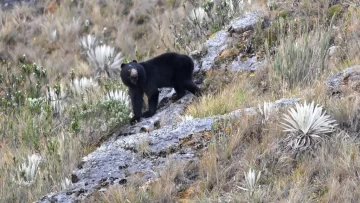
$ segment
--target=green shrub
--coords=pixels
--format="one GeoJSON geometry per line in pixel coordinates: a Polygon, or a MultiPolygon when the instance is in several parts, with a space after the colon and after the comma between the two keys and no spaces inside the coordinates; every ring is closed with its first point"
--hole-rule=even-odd
{"type": "Polygon", "coordinates": [[[309,33],[305,32],[299,38],[295,38],[293,35],[280,39],[280,45],[276,54],[272,67],[275,73],[281,80],[287,84],[290,89],[298,85],[307,85],[320,76],[322,72],[326,70],[327,58],[327,53],[330,43],[331,36],[328,30],[314,30],[309,33]]]}

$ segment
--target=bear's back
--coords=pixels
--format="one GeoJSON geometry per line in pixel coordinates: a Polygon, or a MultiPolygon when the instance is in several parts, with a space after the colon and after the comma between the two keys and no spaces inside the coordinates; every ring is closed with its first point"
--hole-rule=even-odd
{"type": "Polygon", "coordinates": [[[147,61],[140,63],[144,68],[146,73],[147,80],[154,82],[155,80],[159,87],[170,87],[174,86],[174,83],[178,83],[177,78],[183,78],[180,76],[184,75],[192,75],[194,67],[192,59],[189,56],[172,52],[168,52],[170,53],[165,53],[147,61]]]}

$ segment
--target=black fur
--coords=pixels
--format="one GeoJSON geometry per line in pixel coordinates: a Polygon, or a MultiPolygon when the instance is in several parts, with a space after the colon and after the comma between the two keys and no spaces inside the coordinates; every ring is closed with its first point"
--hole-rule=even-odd
{"type": "Polygon", "coordinates": [[[166,53],[147,61],[139,63],[135,60],[127,64],[121,64],[121,78],[123,82],[129,89],[134,115],[130,122],[132,124],[140,120],[140,116],[147,118],[152,116],[156,113],[159,94],[158,88],[171,87],[175,89],[176,93],[173,99],[177,100],[183,97],[188,89],[193,94],[199,96],[200,94],[200,90],[192,80],[192,76],[194,68],[194,64],[192,60],[189,56],[176,53],[166,53]],[[141,111],[143,103],[143,96],[144,92],[148,98],[149,110],[143,113],[141,111]]]}

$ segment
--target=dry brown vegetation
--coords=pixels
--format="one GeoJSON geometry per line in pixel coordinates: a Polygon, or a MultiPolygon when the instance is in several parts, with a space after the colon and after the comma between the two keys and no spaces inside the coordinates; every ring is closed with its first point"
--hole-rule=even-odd
{"type": "MultiPolygon", "coordinates": [[[[262,70],[252,73],[208,72],[205,80],[204,95],[189,107],[187,113],[195,117],[202,117],[224,114],[236,109],[254,106],[285,97],[298,97],[321,104],[339,124],[336,130],[316,148],[294,156],[280,146],[285,134],[279,124],[285,111],[278,112],[264,123],[261,115],[247,116],[237,120],[218,123],[211,132],[206,132],[211,142],[200,154],[199,160],[188,163],[171,163],[160,175],[158,179],[144,184],[134,176],[125,187],[111,186],[107,191],[94,194],[85,201],[92,202],[343,202],[356,202],[359,198],[359,171],[360,167],[359,150],[359,94],[350,88],[345,90],[341,98],[332,97],[328,94],[325,81],[329,76],[345,68],[360,63],[360,25],[359,21],[360,9],[352,0],[340,0],[336,6],[329,0],[301,0],[297,2],[268,3],[261,1],[250,9],[262,10],[273,23],[265,29],[257,27],[248,38],[261,58],[265,58],[265,64],[262,70]],[[250,168],[255,170],[256,175],[261,171],[259,179],[251,190],[244,179],[250,168]],[[328,57],[328,48],[333,45],[340,46],[333,56],[328,57]]],[[[127,58],[143,60],[168,50],[187,52],[201,48],[201,43],[214,32],[220,29],[223,22],[217,21],[207,27],[194,26],[191,35],[187,34],[189,28],[183,20],[198,2],[170,0],[145,3],[139,0],[71,1],[49,1],[41,0],[33,8],[22,4],[8,11],[0,10],[0,54],[1,64],[0,109],[0,202],[32,202],[48,192],[58,191],[69,185],[64,182],[76,165],[79,159],[94,149],[93,143],[98,140],[116,124],[121,125],[127,121],[127,116],[116,114],[119,109],[126,109],[125,105],[116,103],[102,103],[103,93],[112,90],[123,90],[121,83],[100,77],[98,81],[100,87],[70,101],[69,106],[62,115],[54,115],[49,104],[30,104],[24,99],[32,95],[44,96],[46,85],[56,88],[62,84],[69,84],[73,76],[91,76],[92,70],[86,60],[86,56],[78,43],[81,37],[91,33],[104,43],[114,47],[127,58]],[[29,75],[26,80],[16,79],[23,70],[16,65],[19,59],[30,66],[33,62],[46,69],[46,78],[29,75]],[[34,181],[26,180],[25,173],[19,168],[34,153],[42,158],[34,181]],[[42,88],[37,90],[34,83],[39,79],[42,88]],[[9,93],[13,94],[13,100],[5,95],[9,93]],[[14,89],[10,88],[11,84],[16,84],[14,89]],[[25,87],[34,87],[31,91],[25,87]]],[[[235,53],[242,50],[243,41],[235,41],[232,47],[240,47],[235,53]]],[[[147,141],[139,145],[139,150],[146,154],[147,141]]]]}

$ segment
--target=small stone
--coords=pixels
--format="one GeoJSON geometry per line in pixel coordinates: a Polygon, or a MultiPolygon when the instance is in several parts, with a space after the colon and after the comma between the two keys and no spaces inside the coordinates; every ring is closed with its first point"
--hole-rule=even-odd
{"type": "Polygon", "coordinates": [[[121,179],[119,182],[120,185],[123,185],[127,183],[127,179],[121,179]]]}
{"type": "Polygon", "coordinates": [[[77,197],[78,196],[87,192],[88,191],[82,188],[80,190],[76,192],[77,197]]]}
{"type": "Polygon", "coordinates": [[[147,133],[151,131],[151,128],[149,126],[145,125],[140,128],[140,132],[147,132],[147,133]]]}
{"type": "Polygon", "coordinates": [[[78,175],[72,174],[71,177],[72,183],[77,183],[79,180],[80,179],[76,176],[78,175]]]}
{"type": "Polygon", "coordinates": [[[68,191],[67,190],[66,195],[68,195],[68,196],[73,194],[73,191],[68,191]]]}
{"type": "Polygon", "coordinates": [[[109,181],[112,183],[118,178],[113,177],[109,177],[109,181]]]}
{"type": "Polygon", "coordinates": [[[78,164],[78,168],[81,169],[84,167],[82,166],[86,163],[83,161],[82,161],[78,164]]]}
{"type": "Polygon", "coordinates": [[[109,184],[109,182],[104,182],[100,184],[102,187],[107,187],[109,184]]]}

